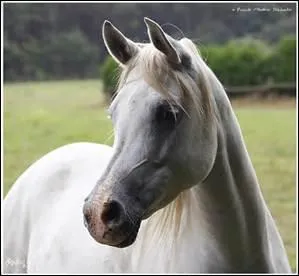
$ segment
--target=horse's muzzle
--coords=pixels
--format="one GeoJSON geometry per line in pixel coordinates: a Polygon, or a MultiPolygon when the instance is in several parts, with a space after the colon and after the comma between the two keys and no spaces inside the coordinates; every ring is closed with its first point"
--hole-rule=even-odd
{"type": "Polygon", "coordinates": [[[91,236],[99,243],[121,248],[126,247],[132,244],[135,240],[142,220],[130,217],[125,211],[122,205],[118,201],[112,200],[108,200],[103,203],[89,200],[85,202],[83,209],[84,223],[88,230],[91,236]]]}

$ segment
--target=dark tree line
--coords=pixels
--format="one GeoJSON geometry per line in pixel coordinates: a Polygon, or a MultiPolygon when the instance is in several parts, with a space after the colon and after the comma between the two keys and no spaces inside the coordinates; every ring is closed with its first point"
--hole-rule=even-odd
{"type": "Polygon", "coordinates": [[[144,16],[150,17],[160,23],[167,32],[178,38],[184,35],[192,39],[199,44],[213,43],[222,44],[232,39],[248,36],[265,40],[271,44],[276,42],[285,34],[295,34],[296,18],[296,4],[276,4],[270,3],[259,4],[225,3],[221,4],[179,3],[109,3],[5,3],[4,8],[4,80],[33,80],[98,77],[100,66],[107,54],[102,41],[101,32],[102,23],[105,19],[109,20],[131,39],[141,41],[147,40],[146,29],[143,20],[144,16]]]}

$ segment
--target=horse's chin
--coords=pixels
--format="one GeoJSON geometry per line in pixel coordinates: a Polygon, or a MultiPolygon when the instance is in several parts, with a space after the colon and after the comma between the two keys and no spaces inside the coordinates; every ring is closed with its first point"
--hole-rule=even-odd
{"type": "Polygon", "coordinates": [[[134,231],[128,236],[120,243],[116,245],[113,246],[119,248],[124,248],[129,246],[133,244],[135,241],[137,237],[138,232],[138,228],[137,231],[134,231]]]}
{"type": "Polygon", "coordinates": [[[129,234],[126,236],[122,234],[120,235],[126,237],[121,240],[120,242],[117,237],[117,236],[113,238],[112,236],[110,239],[103,239],[102,237],[98,237],[94,235],[91,236],[98,242],[98,243],[109,246],[120,248],[124,248],[129,246],[133,244],[135,241],[137,237],[141,222],[139,222],[135,224],[135,225],[130,228],[132,229],[126,229],[125,232],[129,234]]]}

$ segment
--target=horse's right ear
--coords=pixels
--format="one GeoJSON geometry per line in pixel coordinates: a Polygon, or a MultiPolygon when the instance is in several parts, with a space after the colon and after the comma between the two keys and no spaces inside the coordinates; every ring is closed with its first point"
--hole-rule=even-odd
{"type": "Polygon", "coordinates": [[[102,34],[104,41],[106,47],[110,54],[116,61],[122,65],[128,64],[129,59],[130,61],[132,57],[136,55],[139,49],[136,43],[125,37],[117,28],[113,26],[111,22],[105,20],[102,30],[102,34]]]}

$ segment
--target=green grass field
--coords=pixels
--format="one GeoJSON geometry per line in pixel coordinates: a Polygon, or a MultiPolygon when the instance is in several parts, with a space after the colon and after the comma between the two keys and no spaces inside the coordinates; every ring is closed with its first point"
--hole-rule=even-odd
{"type": "MultiPolygon", "coordinates": [[[[31,164],[40,157],[52,150],[65,144],[81,141],[89,141],[108,144],[113,142],[112,128],[104,107],[100,81],[66,81],[62,82],[23,83],[9,84],[4,85],[4,193],[5,195],[18,176],[31,164]]],[[[296,111],[294,101],[290,104],[260,104],[250,103],[233,105],[240,123],[248,149],[258,176],[264,196],[277,223],[288,252],[293,271],[296,271],[296,171],[295,167],[296,161],[296,111]]]]}

